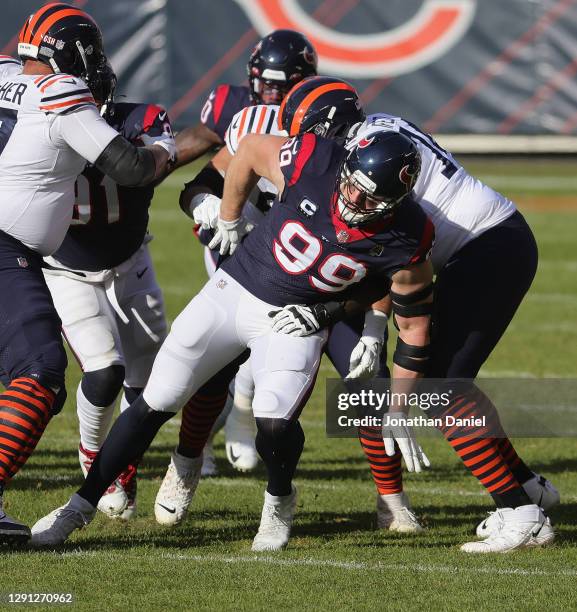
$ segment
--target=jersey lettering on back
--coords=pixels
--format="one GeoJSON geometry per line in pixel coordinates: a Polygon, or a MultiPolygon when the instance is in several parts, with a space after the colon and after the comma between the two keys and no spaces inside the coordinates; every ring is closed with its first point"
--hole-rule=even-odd
{"type": "Polygon", "coordinates": [[[420,206],[410,199],[406,200],[392,218],[380,221],[361,229],[346,226],[335,214],[337,178],[346,151],[336,143],[310,134],[287,140],[278,158],[285,178],[285,190],[261,224],[250,233],[234,254],[221,266],[255,296],[273,305],[280,306],[292,303],[314,303],[334,300],[338,292],[340,300],[352,285],[371,277],[382,283],[400,269],[427,260],[434,236],[433,226],[420,206]]]}

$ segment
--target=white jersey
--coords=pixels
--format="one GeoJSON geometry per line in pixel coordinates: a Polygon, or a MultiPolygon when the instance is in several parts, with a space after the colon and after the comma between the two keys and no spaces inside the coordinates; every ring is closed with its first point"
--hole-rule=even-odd
{"type": "Polygon", "coordinates": [[[10,56],[0,54],[0,80],[20,73],[22,69],[22,65],[20,61],[10,56]]]}
{"type": "MultiPolygon", "coordinates": [[[[238,112],[233,118],[225,134],[225,143],[230,154],[234,156],[243,137],[247,134],[267,134],[281,136],[288,136],[287,132],[280,128],[278,124],[278,112],[280,107],[277,105],[254,105],[245,108],[238,112]]],[[[266,178],[260,178],[257,186],[261,191],[276,194],[278,189],[266,178]]]]}
{"type": "Polygon", "coordinates": [[[34,75],[9,74],[0,80],[0,192],[3,196],[0,211],[0,229],[42,255],[48,255],[56,250],[64,238],[72,216],[75,181],[87,162],[94,162],[106,147],[118,134],[100,117],[91,92],[82,80],[66,74],[34,75]]]}
{"type": "Polygon", "coordinates": [[[347,144],[347,148],[351,148],[363,138],[369,138],[371,133],[384,130],[399,132],[410,138],[419,150],[422,160],[420,173],[414,187],[413,194],[435,225],[435,243],[430,258],[437,273],[453,254],[474,238],[505,220],[516,211],[516,206],[510,200],[473,177],[455,160],[451,154],[438,145],[430,135],[422,132],[415,126],[399,117],[379,113],[368,116],[355,132],[352,138],[347,144]]]}

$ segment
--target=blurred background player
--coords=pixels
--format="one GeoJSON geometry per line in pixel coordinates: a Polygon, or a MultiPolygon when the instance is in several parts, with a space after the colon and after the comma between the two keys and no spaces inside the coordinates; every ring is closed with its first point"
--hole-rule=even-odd
{"type": "Polygon", "coordinates": [[[11,287],[0,295],[0,369],[5,390],[0,396],[0,542],[25,541],[31,536],[28,527],[6,515],[3,510],[3,488],[24,464],[36,446],[51,416],[59,412],[66,398],[65,382],[66,356],[61,337],[61,324],[42,273],[42,257],[53,253],[61,245],[71,220],[74,202],[74,185],[87,160],[121,184],[144,185],[161,176],[174,158],[175,146],[171,135],[166,135],[150,147],[136,148],[105,122],[99,114],[91,89],[98,69],[107,63],[99,28],[88,14],[67,4],[50,2],[27,19],[18,36],[18,54],[24,63],[21,74],[7,76],[0,81],[0,182],[3,204],[0,210],[0,278],[4,287],[11,287]]]}
{"type": "Polygon", "coordinates": [[[294,84],[308,76],[317,75],[317,57],[315,49],[305,36],[299,32],[291,30],[276,30],[260,40],[255,47],[250,57],[247,67],[248,85],[237,85],[223,84],[218,86],[211,92],[202,109],[199,124],[185,129],[178,133],[179,155],[178,166],[191,162],[212,149],[224,146],[225,133],[234,115],[242,109],[250,105],[263,104],[279,104],[294,84]]]}
{"type": "MultiPolygon", "coordinates": [[[[46,280],[62,323],[63,333],[83,372],[76,396],[80,433],[79,456],[82,472],[86,474],[110,427],[118,394],[124,388],[121,404],[122,411],[140,394],[147,380],[158,348],[166,336],[167,327],[162,294],[156,280],[148,246],[153,237],[147,231],[150,205],[154,194],[154,185],[139,187],[123,187],[89,163],[77,180],[76,189],[77,194],[72,223],[60,248],[46,260],[49,266],[45,271],[46,280]]],[[[165,110],[157,105],[120,102],[112,100],[117,78],[107,63],[98,73],[98,82],[93,92],[105,121],[135,145],[150,143],[172,130],[165,110]]],[[[136,511],[136,465],[131,465],[115,481],[99,502],[99,509],[114,518],[131,519],[136,511]]]]}
{"type": "MultiPolygon", "coordinates": [[[[226,131],[237,113],[248,106],[279,104],[294,84],[317,73],[317,55],[313,46],[304,35],[296,31],[283,29],[274,31],[261,39],[254,48],[247,65],[248,85],[221,84],[211,92],[202,109],[199,124],[181,131],[175,136],[179,151],[177,165],[182,165],[191,162],[214,148],[224,147],[226,131]]],[[[258,459],[254,446],[255,424],[249,407],[243,397],[243,377],[238,382],[238,393],[233,405],[232,396],[214,427],[213,435],[222,427],[226,418],[225,445],[228,460],[235,469],[247,471],[256,467],[258,459]]],[[[198,184],[209,186],[212,193],[222,192],[222,169],[209,162],[191,183],[185,186],[185,211],[188,215],[190,200],[188,196],[198,184]]],[[[205,447],[202,474],[206,476],[216,475],[217,469],[213,451],[211,436],[205,447]]],[[[189,408],[184,408],[178,448],[183,455],[190,453],[190,441],[187,437],[189,408]]],[[[254,200],[258,207],[265,208],[275,197],[265,187],[254,200]]],[[[214,271],[219,253],[205,250],[205,262],[209,276],[214,271]]],[[[251,113],[247,117],[245,127],[256,126],[262,114],[258,118],[251,113]]],[[[215,408],[206,404],[203,409],[215,408]]]]}

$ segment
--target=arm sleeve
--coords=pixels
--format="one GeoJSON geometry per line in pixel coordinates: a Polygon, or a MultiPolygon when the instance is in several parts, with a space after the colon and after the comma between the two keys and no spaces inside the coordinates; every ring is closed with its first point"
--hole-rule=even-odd
{"type": "Polygon", "coordinates": [[[50,135],[53,140],[61,138],[73,149],[90,163],[94,163],[111,141],[119,135],[117,131],[110,127],[99,114],[96,106],[90,105],[68,114],[56,115],[50,129],[50,135]]]}

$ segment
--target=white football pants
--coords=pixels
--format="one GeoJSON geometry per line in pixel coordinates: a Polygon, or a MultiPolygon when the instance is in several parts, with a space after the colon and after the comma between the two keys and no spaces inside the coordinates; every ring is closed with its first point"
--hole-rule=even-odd
{"type": "Polygon", "coordinates": [[[143,245],[135,255],[115,269],[102,274],[89,274],[86,279],[57,271],[45,270],[45,278],[63,325],[63,334],[85,373],[118,364],[125,366],[125,384],[134,388],[144,387],[158,349],[166,336],[167,329],[162,294],[157,282],[147,245],[143,245]]]}
{"type": "Polygon", "coordinates": [[[327,330],[302,338],[272,332],[269,312],[278,308],[256,298],[225,272],[219,269],[176,319],[167,338],[158,353],[143,395],[145,400],[154,410],[177,412],[196,391],[222,368],[248,348],[251,352],[250,366],[255,385],[253,408],[256,417],[289,419],[301,406],[315,380],[327,334],[327,330]]]}

